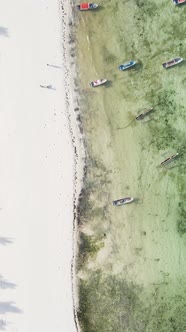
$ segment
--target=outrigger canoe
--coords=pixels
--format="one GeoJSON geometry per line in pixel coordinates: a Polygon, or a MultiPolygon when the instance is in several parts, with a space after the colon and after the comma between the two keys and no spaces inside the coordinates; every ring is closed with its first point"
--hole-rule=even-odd
{"type": "Polygon", "coordinates": [[[170,162],[178,156],[178,153],[175,154],[169,157],[162,162],[161,161],[161,165],[163,165],[163,166],[170,162]]]}
{"type": "Polygon", "coordinates": [[[173,0],[173,3],[176,5],[178,5],[186,3],[186,0],[173,0]]]}
{"type": "Polygon", "coordinates": [[[118,206],[130,203],[135,199],[131,197],[124,197],[126,198],[117,199],[119,200],[114,200],[112,204],[115,206],[118,206]]]}
{"type": "Polygon", "coordinates": [[[167,62],[166,62],[162,64],[163,68],[168,68],[178,64],[183,61],[183,58],[179,57],[177,58],[176,58],[167,62]]]}
{"type": "Polygon", "coordinates": [[[93,81],[89,83],[90,87],[95,87],[105,84],[107,81],[107,79],[100,79],[93,81]]]}
{"type": "Polygon", "coordinates": [[[122,71],[127,69],[135,65],[136,63],[136,62],[132,60],[124,64],[119,65],[118,68],[118,69],[122,71]]]}
{"type": "Polygon", "coordinates": [[[152,111],[153,111],[153,107],[151,107],[151,108],[146,110],[138,116],[137,115],[136,120],[141,120],[142,119],[148,114],[152,111]]]}
{"type": "Polygon", "coordinates": [[[79,5],[77,5],[76,9],[77,7],[77,10],[83,11],[95,9],[98,7],[98,4],[92,3],[83,3],[79,5]]]}

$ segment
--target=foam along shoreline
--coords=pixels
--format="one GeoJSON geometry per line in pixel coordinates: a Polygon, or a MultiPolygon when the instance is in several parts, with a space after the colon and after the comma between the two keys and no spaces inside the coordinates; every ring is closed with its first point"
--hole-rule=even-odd
{"type": "Polygon", "coordinates": [[[75,310],[74,304],[76,293],[74,284],[72,288],[73,272],[73,222],[74,214],[73,207],[78,194],[77,171],[77,148],[74,156],[74,147],[79,143],[73,132],[73,120],[70,116],[72,104],[68,82],[69,78],[65,54],[61,55],[65,50],[65,46],[67,30],[64,31],[70,14],[67,5],[62,3],[60,10],[58,0],[51,0],[39,2],[18,0],[14,3],[8,1],[0,5],[0,17],[1,21],[0,38],[1,45],[0,58],[0,65],[1,77],[0,81],[1,97],[0,129],[1,135],[0,146],[3,162],[0,166],[1,230],[0,239],[1,280],[0,295],[0,329],[8,332],[17,331],[66,331],[77,332],[77,324],[74,320],[75,310]],[[56,86],[56,90],[41,89],[39,84],[56,86]],[[63,44],[61,49],[61,13],[62,15],[63,44]],[[62,68],[49,68],[48,63],[52,63],[62,68]]]}

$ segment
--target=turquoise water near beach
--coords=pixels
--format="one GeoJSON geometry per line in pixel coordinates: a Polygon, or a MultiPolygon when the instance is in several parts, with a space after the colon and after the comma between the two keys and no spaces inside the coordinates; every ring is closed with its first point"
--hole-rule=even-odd
{"type": "Polygon", "coordinates": [[[186,288],[185,284],[186,270],[185,262],[186,256],[186,212],[185,199],[186,129],[186,78],[186,61],[168,70],[163,69],[162,63],[178,56],[186,58],[185,20],[186,6],[176,7],[169,1],[123,1],[112,0],[99,3],[101,8],[93,12],[76,13],[77,22],[75,36],[77,42],[78,64],[78,75],[80,80],[81,110],[81,119],[84,130],[86,146],[88,153],[84,192],[80,204],[80,249],[78,270],[80,283],[80,309],[79,318],[84,331],[171,331],[182,331],[186,330],[184,309],[186,305],[186,288]],[[135,197],[135,201],[129,205],[116,208],[112,206],[112,200],[127,196],[135,197]],[[94,89],[88,88],[88,82],[100,78],[107,78],[109,81],[107,85],[94,89]],[[138,65],[124,72],[119,71],[117,66],[129,60],[135,60],[138,65]],[[159,166],[162,161],[176,152],[180,153],[178,158],[164,168],[159,166]],[[141,121],[136,121],[135,117],[148,107],[154,107],[154,111],[141,121]]]}

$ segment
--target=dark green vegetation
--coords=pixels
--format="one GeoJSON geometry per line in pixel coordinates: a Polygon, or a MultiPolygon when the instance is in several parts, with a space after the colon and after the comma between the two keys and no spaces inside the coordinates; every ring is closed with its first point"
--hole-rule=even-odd
{"type": "MultiPolygon", "coordinates": [[[[180,202],[178,205],[178,210],[179,216],[177,222],[177,229],[179,234],[181,235],[185,233],[186,233],[186,209],[185,202],[180,202]]],[[[185,198],[185,195],[184,196],[185,198]]]]}
{"type": "Polygon", "coordinates": [[[149,294],[145,294],[145,290],[123,280],[119,279],[114,276],[106,276],[99,270],[91,274],[90,280],[82,281],[80,286],[79,293],[80,305],[78,313],[78,317],[82,325],[82,330],[92,332],[124,331],[131,332],[178,332],[186,330],[186,318],[185,314],[186,306],[186,288],[184,284],[177,286],[177,294],[167,295],[167,288],[166,284],[158,285],[152,288],[154,290],[149,294]]]}
{"type": "Polygon", "coordinates": [[[94,255],[98,252],[102,245],[98,245],[98,242],[94,241],[91,237],[83,233],[80,233],[80,239],[79,252],[78,263],[78,267],[79,269],[83,267],[83,265],[89,256],[90,257],[94,257],[94,255]]]}
{"type": "Polygon", "coordinates": [[[82,189],[79,197],[78,216],[78,223],[81,224],[85,223],[89,221],[93,218],[98,216],[103,217],[104,213],[103,206],[105,198],[103,194],[102,197],[99,197],[100,193],[99,194],[98,188],[102,188],[104,190],[110,181],[109,182],[108,173],[106,169],[98,160],[94,159],[88,159],[88,164],[85,168],[84,171],[86,175],[86,180],[82,189]],[[94,202],[95,199],[99,200],[100,204],[95,205],[94,202]]]}
{"type": "Polygon", "coordinates": [[[186,231],[186,178],[185,174],[186,160],[186,99],[185,95],[186,81],[186,61],[175,67],[168,70],[162,69],[162,63],[177,56],[186,57],[186,42],[185,38],[186,24],[185,20],[186,6],[176,8],[170,0],[145,1],[141,0],[124,1],[109,0],[102,3],[100,10],[79,15],[77,34],[82,98],[81,103],[81,120],[85,135],[85,142],[88,152],[86,164],[84,187],[81,194],[79,203],[80,251],[78,267],[81,277],[79,281],[79,292],[80,304],[78,315],[83,332],[174,332],[181,332],[186,330],[185,312],[186,308],[186,289],[185,284],[186,271],[184,262],[186,257],[185,243],[186,231]],[[118,208],[112,208],[112,200],[129,195],[136,197],[135,204],[118,208]],[[88,89],[88,81],[105,76],[109,81],[108,85],[95,89],[88,89]],[[127,60],[137,60],[137,66],[125,72],[119,72],[117,66],[127,60]],[[145,108],[154,106],[154,111],[142,121],[136,122],[135,117],[145,108]],[[159,166],[163,160],[176,152],[180,153],[177,159],[164,168],[159,166]]]}
{"type": "MultiPolygon", "coordinates": [[[[164,89],[151,98],[155,102],[152,104],[157,105],[156,108],[161,108],[161,112],[159,112],[158,116],[149,125],[151,131],[152,137],[151,143],[154,148],[159,151],[169,149],[170,145],[172,150],[179,153],[179,157],[176,164],[177,172],[178,175],[173,175],[172,178],[175,182],[179,193],[180,199],[177,209],[178,210],[177,229],[179,234],[182,235],[186,233],[186,207],[185,203],[186,195],[186,178],[184,175],[184,170],[186,166],[186,133],[177,126],[177,120],[179,117],[179,122],[181,122],[184,129],[186,122],[186,105],[184,106],[181,104],[175,102],[175,96],[176,92],[170,89],[168,90],[164,89]]],[[[170,165],[169,169],[172,167],[170,165]]]]}

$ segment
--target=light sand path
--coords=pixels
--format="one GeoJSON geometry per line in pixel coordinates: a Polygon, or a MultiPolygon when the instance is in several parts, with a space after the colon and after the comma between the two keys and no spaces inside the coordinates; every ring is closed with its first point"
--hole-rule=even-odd
{"type": "Polygon", "coordinates": [[[1,2],[0,7],[0,155],[0,251],[0,329],[8,332],[61,331],[76,332],[73,316],[73,303],[72,298],[71,275],[73,211],[73,191],[74,155],[65,110],[64,65],[62,60],[60,14],[58,0],[37,1],[33,0],[19,0],[13,1],[7,0],[1,2]],[[40,84],[46,85],[51,84],[57,90],[40,89],[40,84]],[[47,63],[53,64],[62,68],[48,67],[47,63]]]}

